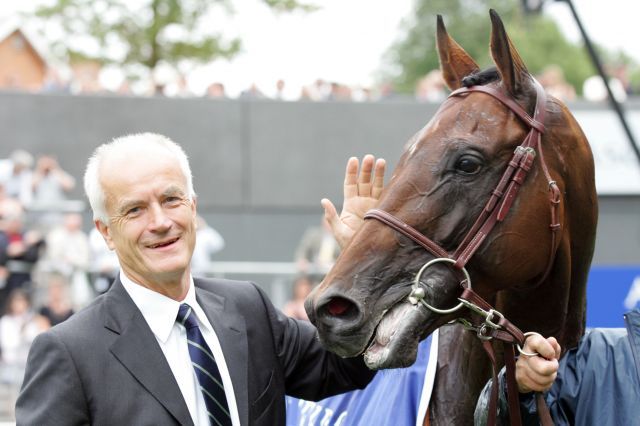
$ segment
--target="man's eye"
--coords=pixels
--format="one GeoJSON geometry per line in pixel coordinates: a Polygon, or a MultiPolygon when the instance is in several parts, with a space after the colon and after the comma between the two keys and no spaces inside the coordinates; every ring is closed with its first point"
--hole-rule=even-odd
{"type": "Polygon", "coordinates": [[[171,196],[166,198],[165,202],[172,204],[179,203],[182,199],[179,197],[175,196],[171,196]]]}
{"type": "Polygon", "coordinates": [[[482,166],[481,161],[477,158],[469,156],[459,158],[454,168],[458,171],[464,174],[470,175],[475,174],[479,172],[482,166]]]}
{"type": "Polygon", "coordinates": [[[129,215],[134,215],[140,212],[141,211],[140,207],[134,207],[127,210],[126,214],[129,215]]]}

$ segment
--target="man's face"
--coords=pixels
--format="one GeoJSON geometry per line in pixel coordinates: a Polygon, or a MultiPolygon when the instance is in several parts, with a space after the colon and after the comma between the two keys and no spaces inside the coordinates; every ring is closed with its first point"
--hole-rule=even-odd
{"type": "Polygon", "coordinates": [[[188,276],[189,266],[195,242],[195,228],[196,208],[194,200],[190,200],[187,191],[186,179],[176,160],[167,153],[153,153],[142,155],[113,156],[104,160],[100,170],[101,182],[106,198],[106,209],[110,219],[107,225],[97,222],[97,226],[111,249],[115,249],[124,272],[133,280],[152,289],[181,284],[188,276]]]}

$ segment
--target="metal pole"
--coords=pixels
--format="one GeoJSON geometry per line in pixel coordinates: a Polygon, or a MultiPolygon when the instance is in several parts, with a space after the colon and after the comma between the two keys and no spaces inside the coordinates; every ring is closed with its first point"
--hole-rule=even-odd
{"type": "Polygon", "coordinates": [[[618,116],[632,148],[635,153],[638,160],[640,163],[640,149],[636,143],[633,135],[625,117],[622,105],[616,100],[609,85],[608,79],[602,66],[597,53],[589,38],[583,25],[571,0],[556,0],[559,1],[563,1],[567,3],[579,28],[592,61],[602,79],[606,89],[610,103],[618,116]]]}

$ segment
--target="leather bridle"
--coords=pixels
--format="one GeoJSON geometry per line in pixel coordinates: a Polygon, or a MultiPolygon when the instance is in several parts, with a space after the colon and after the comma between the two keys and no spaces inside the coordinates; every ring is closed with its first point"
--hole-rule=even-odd
{"type": "MultiPolygon", "coordinates": [[[[457,248],[451,253],[425,235],[388,212],[378,209],[372,209],[365,214],[364,219],[376,219],[417,243],[436,257],[421,268],[416,277],[409,301],[416,305],[420,304],[439,314],[448,314],[464,307],[483,317],[483,322],[474,324],[459,318],[466,327],[476,332],[494,365],[494,378],[490,402],[488,424],[495,424],[498,394],[496,360],[490,340],[497,339],[504,343],[508,395],[511,425],[520,425],[518,393],[515,378],[515,346],[525,355],[538,355],[525,353],[520,349],[529,333],[524,333],[510,322],[499,312],[472,290],[470,278],[465,266],[497,223],[504,221],[538,154],[548,184],[551,218],[551,244],[546,269],[538,282],[542,282],[549,275],[557,248],[557,234],[560,227],[558,212],[560,200],[560,190],[550,174],[543,155],[541,141],[544,130],[546,95],[539,83],[533,80],[537,95],[533,118],[510,96],[492,87],[486,86],[473,86],[460,88],[451,93],[448,97],[463,97],[475,92],[485,93],[498,100],[521,119],[530,129],[523,141],[515,150],[507,167],[480,214],[457,248]],[[431,306],[424,300],[425,294],[420,278],[425,269],[439,262],[450,264],[454,268],[463,272],[465,276],[461,283],[463,290],[457,306],[449,309],[441,309],[431,306]]],[[[539,393],[537,399],[542,424],[552,424],[546,404],[539,393]]]]}

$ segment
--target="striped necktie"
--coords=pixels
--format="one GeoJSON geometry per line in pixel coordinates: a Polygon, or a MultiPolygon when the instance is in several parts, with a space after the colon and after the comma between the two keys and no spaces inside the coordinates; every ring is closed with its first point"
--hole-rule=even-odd
{"type": "Polygon", "coordinates": [[[181,304],[177,316],[177,321],[186,328],[189,355],[203,395],[210,420],[211,425],[227,426],[232,424],[221,376],[212,352],[205,341],[198,325],[196,317],[191,307],[187,304],[181,304]]]}

